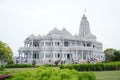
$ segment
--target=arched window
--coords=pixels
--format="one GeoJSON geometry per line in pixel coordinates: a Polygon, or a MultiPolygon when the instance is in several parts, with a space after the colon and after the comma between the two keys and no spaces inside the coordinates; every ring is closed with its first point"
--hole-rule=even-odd
{"type": "Polygon", "coordinates": [[[60,43],[58,41],[57,45],[58,43],[58,47],[60,43]]]}
{"type": "Polygon", "coordinates": [[[58,57],[59,59],[60,55],[58,52],[58,57]]]}
{"type": "Polygon", "coordinates": [[[35,47],[39,47],[39,43],[37,42],[33,42],[33,46],[35,47]]]}
{"type": "Polygon", "coordinates": [[[64,43],[64,47],[65,45],[67,47],[69,43],[67,42],[69,41],[65,41],[64,43]]]}
{"type": "Polygon", "coordinates": [[[91,44],[89,43],[88,42],[87,47],[91,47],[91,44]]]}

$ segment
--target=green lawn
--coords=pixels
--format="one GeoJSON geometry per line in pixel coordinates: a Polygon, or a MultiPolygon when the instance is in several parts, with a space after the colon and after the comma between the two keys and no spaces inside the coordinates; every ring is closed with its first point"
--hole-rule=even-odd
{"type": "Polygon", "coordinates": [[[94,72],[96,76],[96,80],[120,80],[120,71],[102,71],[98,72],[94,72]]]}
{"type": "MultiPolygon", "coordinates": [[[[96,76],[96,80],[120,80],[120,71],[97,71],[99,72],[95,71],[97,72],[93,72],[96,76]]],[[[27,70],[31,70],[32,69],[33,70],[37,68],[11,68],[9,69],[4,70],[6,71],[10,71],[15,72],[22,71],[25,70],[23,71],[27,70]]]]}

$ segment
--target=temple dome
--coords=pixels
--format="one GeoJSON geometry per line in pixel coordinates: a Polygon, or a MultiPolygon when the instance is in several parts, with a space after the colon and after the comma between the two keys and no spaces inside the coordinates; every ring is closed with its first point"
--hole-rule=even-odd
{"type": "Polygon", "coordinates": [[[54,29],[50,31],[48,35],[55,34],[61,34],[60,30],[59,30],[55,27],[54,29]]]}
{"type": "Polygon", "coordinates": [[[70,32],[68,32],[64,27],[61,31],[62,34],[64,35],[71,36],[70,32]]]}
{"type": "Polygon", "coordinates": [[[30,35],[23,41],[26,42],[30,40],[35,39],[37,37],[33,34],[30,35]]]}
{"type": "Polygon", "coordinates": [[[43,37],[39,34],[36,38],[41,38],[43,37]]]}
{"type": "Polygon", "coordinates": [[[30,39],[32,39],[36,37],[34,36],[36,35],[32,34],[31,35],[27,37],[30,39]]]}

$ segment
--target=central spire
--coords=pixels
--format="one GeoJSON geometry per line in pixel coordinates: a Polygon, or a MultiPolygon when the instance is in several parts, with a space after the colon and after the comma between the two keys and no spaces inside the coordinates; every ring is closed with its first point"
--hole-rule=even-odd
{"type": "MultiPolygon", "coordinates": [[[[80,35],[78,36],[85,37],[86,34],[91,34],[90,27],[89,28],[89,23],[86,16],[85,15],[84,13],[80,23],[79,34],[80,35]]],[[[86,10],[85,11],[86,13],[86,10]]]]}

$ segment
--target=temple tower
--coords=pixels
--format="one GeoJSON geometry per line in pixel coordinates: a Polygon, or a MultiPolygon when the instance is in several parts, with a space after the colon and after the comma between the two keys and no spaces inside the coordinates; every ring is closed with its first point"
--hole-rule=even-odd
{"type": "Polygon", "coordinates": [[[90,27],[89,28],[89,23],[86,16],[85,17],[85,13],[82,18],[80,23],[79,34],[80,37],[85,37],[86,34],[91,34],[90,27]]]}

